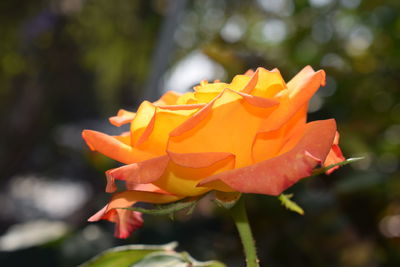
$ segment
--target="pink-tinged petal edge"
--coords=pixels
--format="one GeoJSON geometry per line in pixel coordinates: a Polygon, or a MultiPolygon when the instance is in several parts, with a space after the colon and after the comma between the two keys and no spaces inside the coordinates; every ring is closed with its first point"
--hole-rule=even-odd
{"type": "Polygon", "coordinates": [[[158,179],[164,172],[167,166],[170,158],[166,155],[155,158],[151,159],[141,162],[125,165],[121,167],[109,170],[106,172],[107,184],[106,188],[106,192],[110,193],[115,192],[116,189],[115,180],[124,180],[126,184],[126,188],[129,190],[135,190],[135,186],[139,184],[147,184],[152,182],[158,179]]]}
{"type": "MultiPolygon", "coordinates": [[[[345,160],[345,159],[339,146],[339,140],[340,136],[338,132],[336,132],[333,144],[329,153],[324,162],[324,167],[326,167],[330,165],[336,164],[345,160]]],[[[328,176],[330,174],[339,168],[341,166],[336,166],[332,168],[325,172],[328,176]]]]}
{"type": "Polygon", "coordinates": [[[106,206],[87,220],[90,222],[94,222],[103,219],[107,220],[116,224],[115,229],[114,236],[122,239],[126,238],[133,232],[142,226],[143,224],[142,214],[139,212],[123,209],[113,209],[106,212],[108,204],[106,206]]]}
{"type": "Polygon", "coordinates": [[[135,230],[142,226],[143,220],[140,212],[124,209],[132,206],[136,203],[141,201],[151,203],[166,203],[175,201],[181,199],[178,197],[170,194],[166,194],[156,186],[147,184],[148,185],[141,185],[137,186],[135,191],[126,191],[115,193],[108,204],[95,214],[88,219],[89,222],[93,222],[101,220],[107,220],[116,224],[115,229],[115,236],[119,238],[126,238],[135,230]]]}
{"type": "Polygon", "coordinates": [[[308,177],[316,166],[325,160],[331,148],[336,132],[336,123],[334,119],[330,119],[307,123],[305,132],[302,138],[293,149],[279,156],[245,167],[224,172],[207,178],[198,184],[205,187],[209,183],[219,179],[237,191],[245,193],[253,193],[271,195],[278,195],[283,191],[295,183],[302,178],[308,177]]]}
{"type": "Polygon", "coordinates": [[[223,160],[229,157],[234,159],[235,156],[233,154],[225,152],[218,152],[196,153],[176,153],[168,151],[167,152],[170,158],[173,162],[179,165],[184,167],[195,168],[202,168],[210,166],[214,164],[219,161],[223,160]]]}

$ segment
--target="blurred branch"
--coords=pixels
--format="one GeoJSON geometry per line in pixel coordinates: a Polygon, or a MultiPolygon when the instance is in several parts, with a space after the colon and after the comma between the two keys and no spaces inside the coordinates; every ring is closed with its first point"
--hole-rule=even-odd
{"type": "Polygon", "coordinates": [[[186,6],[187,0],[174,0],[169,2],[167,14],[162,26],[151,62],[151,67],[143,95],[143,99],[156,100],[159,96],[161,92],[160,87],[162,78],[169,63],[170,57],[173,52],[174,48],[174,38],[173,40],[174,33],[183,15],[186,6]]]}

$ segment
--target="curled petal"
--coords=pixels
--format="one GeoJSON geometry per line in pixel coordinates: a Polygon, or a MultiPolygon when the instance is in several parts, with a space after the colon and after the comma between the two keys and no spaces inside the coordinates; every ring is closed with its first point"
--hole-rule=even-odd
{"type": "MultiPolygon", "coordinates": [[[[345,159],[339,146],[339,139],[340,137],[338,132],[336,132],[334,140],[334,143],[333,143],[330,151],[323,165],[326,167],[330,165],[331,165],[344,161],[345,159]]],[[[337,167],[332,168],[327,171],[326,170],[326,174],[330,174],[334,171],[339,168],[339,166],[335,166],[337,167]]]]}
{"type": "Polygon", "coordinates": [[[274,111],[265,121],[260,131],[263,132],[267,132],[276,130],[283,126],[298,110],[305,106],[320,86],[325,84],[325,72],[321,70],[316,72],[308,65],[287,84],[288,89],[281,92],[283,93],[280,97],[280,104],[279,108],[274,111]]]}
{"type": "Polygon", "coordinates": [[[137,148],[146,151],[152,151],[154,154],[161,155],[165,154],[165,152],[169,137],[169,133],[188,119],[201,107],[204,105],[191,105],[190,107],[186,107],[182,109],[169,108],[157,107],[153,116],[151,120],[143,131],[141,137],[137,141],[135,145],[137,148]]]}
{"type": "Polygon", "coordinates": [[[145,102],[142,102],[137,111],[136,115],[131,124],[130,130],[131,134],[131,140],[132,146],[136,146],[137,142],[141,139],[143,135],[146,135],[145,131],[151,126],[154,120],[154,116],[156,111],[156,106],[151,103],[147,101],[143,101],[145,102]]]}
{"type": "Polygon", "coordinates": [[[91,222],[97,221],[102,219],[107,220],[116,224],[115,227],[114,236],[118,238],[122,238],[122,239],[126,238],[133,232],[142,226],[143,224],[142,214],[140,212],[122,209],[115,209],[105,212],[108,206],[106,206],[87,220],[91,222]]]}
{"type": "Polygon", "coordinates": [[[114,194],[110,202],[102,209],[87,220],[92,222],[104,219],[116,223],[115,236],[119,238],[127,238],[131,233],[142,225],[143,221],[141,217],[141,213],[125,209],[132,206],[137,202],[144,202],[161,204],[179,200],[181,198],[174,196],[152,192],[136,191],[125,191],[120,193],[114,194]]]}
{"type": "Polygon", "coordinates": [[[181,97],[181,94],[178,93],[173,91],[169,91],[165,93],[160,99],[153,103],[156,105],[175,105],[180,97],[181,97]]]}
{"type": "Polygon", "coordinates": [[[136,113],[127,111],[123,109],[120,109],[117,114],[118,115],[109,118],[110,123],[114,125],[115,126],[119,127],[123,125],[131,122],[134,118],[136,113]]]}
{"type": "Polygon", "coordinates": [[[252,76],[254,74],[254,70],[250,69],[248,70],[243,74],[246,76],[252,76]]]}
{"type": "Polygon", "coordinates": [[[310,175],[314,167],[324,161],[328,154],[334,139],[336,128],[336,122],[332,119],[329,120],[315,121],[307,124],[304,135],[295,147],[282,155],[242,168],[230,170],[210,177],[202,181],[199,185],[206,186],[209,181],[221,180],[235,190],[244,193],[255,193],[271,195],[278,195],[287,188],[299,180],[310,175]]]}
{"type": "Polygon", "coordinates": [[[100,132],[89,130],[85,130],[82,132],[82,136],[90,148],[91,150],[95,150],[105,155],[106,156],[123,163],[128,164],[149,159],[153,157],[153,154],[143,151],[137,149],[130,146],[114,137],[100,132]]]}
{"type": "Polygon", "coordinates": [[[168,156],[164,155],[164,156],[153,158],[146,161],[134,163],[110,170],[106,172],[107,182],[106,192],[114,192],[116,189],[115,180],[124,180],[126,184],[127,190],[135,190],[135,186],[139,184],[147,184],[159,179],[164,172],[169,160],[168,156]]]}
{"type": "Polygon", "coordinates": [[[286,84],[283,79],[279,71],[280,70],[275,69],[271,71],[269,71],[263,68],[258,68],[254,74],[252,80],[256,79],[256,83],[251,87],[247,87],[244,92],[248,93],[252,95],[264,98],[272,98],[279,92],[286,88],[286,84]]]}
{"type": "Polygon", "coordinates": [[[243,91],[246,86],[248,85],[251,80],[252,75],[246,76],[248,75],[236,75],[232,80],[232,82],[228,85],[227,89],[228,88],[235,91],[243,91]]]}

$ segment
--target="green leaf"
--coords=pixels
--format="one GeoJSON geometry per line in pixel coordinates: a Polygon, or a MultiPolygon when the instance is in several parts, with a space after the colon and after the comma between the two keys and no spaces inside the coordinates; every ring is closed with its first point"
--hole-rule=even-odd
{"type": "Polygon", "coordinates": [[[334,164],[324,167],[313,170],[312,174],[310,177],[316,176],[324,173],[330,169],[331,169],[337,166],[341,166],[364,159],[364,157],[359,157],[355,158],[350,158],[338,163],[334,164]]]}
{"type": "Polygon", "coordinates": [[[112,267],[116,266],[121,267],[151,267],[155,266],[172,267],[185,267],[189,266],[196,267],[226,267],[223,263],[216,261],[211,261],[201,262],[194,259],[186,252],[179,252],[174,251],[177,245],[176,241],[165,245],[130,245],[117,247],[107,250],[83,264],[79,267],[112,267]]]}
{"type": "Polygon", "coordinates": [[[191,197],[175,202],[166,204],[154,205],[152,206],[155,208],[144,208],[134,207],[120,208],[122,209],[126,209],[141,212],[145,214],[156,215],[169,215],[172,219],[174,213],[185,209],[189,209],[187,214],[190,214],[193,210],[197,204],[197,203],[201,197],[191,197]]]}
{"type": "Polygon", "coordinates": [[[164,245],[129,245],[116,247],[105,251],[91,259],[87,262],[79,266],[82,267],[111,267],[115,266],[122,267],[129,267],[134,263],[139,261],[149,254],[156,252],[160,252],[171,251],[176,248],[177,244],[176,242],[172,242],[164,245]]]}
{"type": "Polygon", "coordinates": [[[172,267],[189,267],[187,266],[196,267],[226,267],[223,263],[216,261],[211,261],[201,262],[197,261],[191,257],[188,253],[184,252],[180,253],[173,251],[166,252],[155,252],[147,255],[143,259],[136,263],[131,266],[134,267],[151,267],[155,266],[172,267]]]}
{"type": "Polygon", "coordinates": [[[304,213],[304,211],[298,204],[291,200],[291,199],[293,196],[293,194],[281,194],[278,198],[281,202],[281,204],[285,206],[288,209],[301,215],[305,214],[304,213]]]}

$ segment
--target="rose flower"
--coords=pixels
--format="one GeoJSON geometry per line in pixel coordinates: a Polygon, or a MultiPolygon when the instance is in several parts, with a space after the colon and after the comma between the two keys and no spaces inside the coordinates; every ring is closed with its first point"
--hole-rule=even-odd
{"type": "Polygon", "coordinates": [[[90,130],[84,130],[82,134],[89,147],[125,165],[106,171],[107,183],[106,191],[111,193],[116,191],[115,179],[125,181],[126,191],[115,193],[109,203],[88,220],[93,221],[105,219],[116,223],[116,236],[122,238],[126,237],[143,223],[140,212],[120,208],[130,207],[138,202],[155,203],[168,203],[191,196],[198,196],[210,191],[253,193],[271,195],[277,195],[301,179],[310,176],[314,167],[331,165],[344,160],[338,144],[339,137],[334,119],[307,122],[307,114],[308,102],[321,85],[325,85],[325,73],[322,69],[316,72],[308,65],[286,84],[277,68],[271,71],[261,68],[234,77],[231,83],[213,82],[202,81],[192,92],[180,94],[169,91],[153,104],[145,100],[139,107],[136,113],[120,110],[116,116],[110,118],[110,122],[117,127],[130,122],[130,131],[117,136],[113,136],[90,130]]]}

